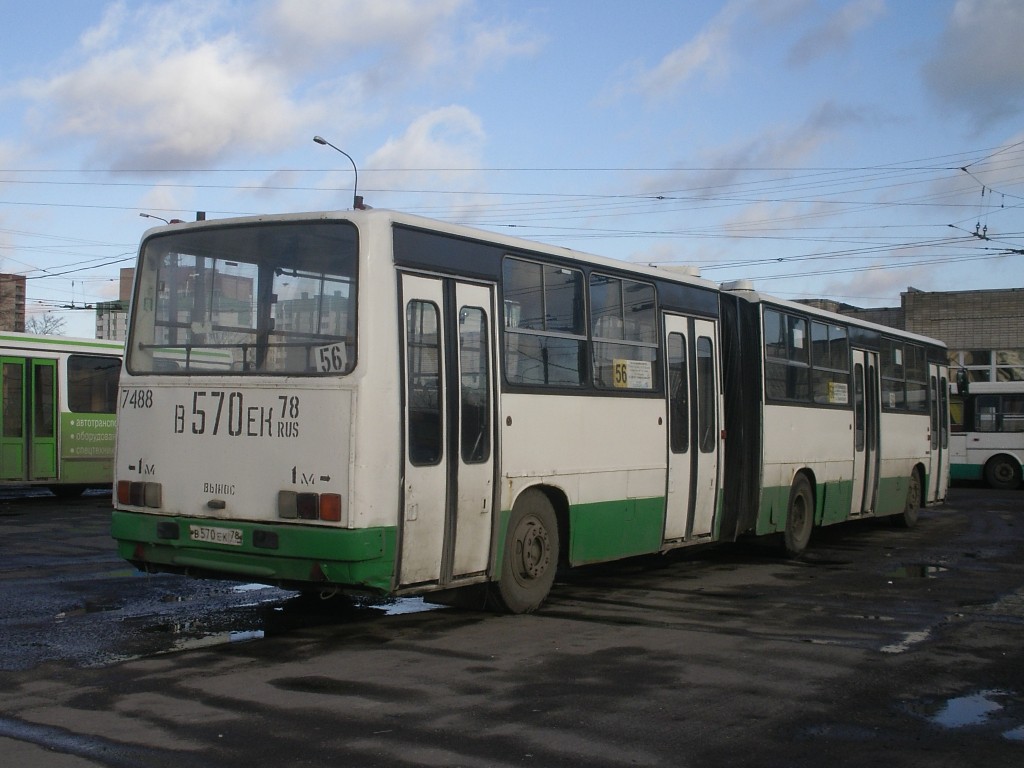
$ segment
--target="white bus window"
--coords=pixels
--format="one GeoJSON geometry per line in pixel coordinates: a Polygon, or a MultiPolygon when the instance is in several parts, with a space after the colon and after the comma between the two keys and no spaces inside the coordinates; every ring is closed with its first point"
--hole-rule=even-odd
{"type": "Polygon", "coordinates": [[[717,392],[715,384],[715,369],[712,340],[707,337],[698,337],[696,346],[698,429],[699,450],[703,453],[715,452],[717,441],[716,396],[717,392]]]}
{"type": "Polygon", "coordinates": [[[406,358],[407,372],[408,448],[410,462],[415,465],[430,465],[439,463],[442,456],[443,434],[441,386],[441,345],[437,306],[428,301],[412,301],[407,304],[406,317],[406,331],[407,343],[406,358]]]}
{"type": "Polygon", "coordinates": [[[918,411],[924,411],[928,409],[928,377],[926,355],[924,348],[918,345],[907,344],[905,348],[906,392],[906,406],[909,410],[918,411]]]}
{"type": "Polygon", "coordinates": [[[488,325],[484,310],[477,307],[463,307],[459,312],[461,450],[462,460],[467,463],[486,462],[490,454],[490,395],[488,325]]]}
{"type": "Polygon", "coordinates": [[[849,406],[850,361],[846,327],[819,322],[812,322],[811,346],[812,350],[813,384],[813,401],[819,404],[849,406]]]}
{"type": "Polygon", "coordinates": [[[583,365],[586,340],[583,304],[583,277],[581,271],[545,265],[506,256],[503,265],[503,305],[506,311],[504,342],[506,379],[513,384],[578,387],[584,383],[585,371],[583,365]]]}
{"type": "Polygon", "coordinates": [[[304,225],[270,224],[163,233],[146,240],[141,256],[126,367],[134,373],[182,373],[214,369],[225,373],[304,374],[348,374],[355,366],[356,252],[356,229],[347,223],[325,222],[304,225]]]}
{"type": "Polygon", "coordinates": [[[689,448],[689,434],[690,430],[689,413],[689,382],[687,369],[686,340],[682,334],[672,332],[668,338],[668,365],[670,413],[670,447],[674,453],[686,453],[689,448]]]}
{"type": "Polygon", "coordinates": [[[1004,395],[1002,398],[1002,422],[1000,431],[1007,432],[1024,432],[1024,395],[1004,395]]]}
{"type": "Polygon", "coordinates": [[[660,390],[655,292],[654,285],[596,274],[592,274],[589,287],[593,346],[593,373],[595,385],[601,388],[636,390],[660,390]]]}
{"type": "Polygon", "coordinates": [[[998,424],[997,420],[998,412],[998,403],[999,397],[996,395],[988,395],[984,396],[979,396],[976,401],[976,420],[975,429],[979,432],[994,432],[998,431],[998,424]]]}
{"type": "Polygon", "coordinates": [[[766,308],[764,312],[765,377],[766,395],[769,399],[808,401],[810,394],[810,369],[807,344],[807,321],[803,318],[766,308]]]}

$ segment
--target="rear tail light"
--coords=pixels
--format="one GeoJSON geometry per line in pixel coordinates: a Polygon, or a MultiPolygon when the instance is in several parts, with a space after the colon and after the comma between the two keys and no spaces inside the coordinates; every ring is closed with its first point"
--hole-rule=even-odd
{"type": "Polygon", "coordinates": [[[120,504],[143,507],[158,508],[162,507],[162,484],[154,482],[147,482],[119,480],[116,486],[117,500],[120,504]]]}
{"type": "Polygon", "coordinates": [[[328,493],[322,494],[308,492],[278,491],[278,517],[283,519],[318,520],[330,522],[342,522],[342,501],[340,495],[328,493]]]}

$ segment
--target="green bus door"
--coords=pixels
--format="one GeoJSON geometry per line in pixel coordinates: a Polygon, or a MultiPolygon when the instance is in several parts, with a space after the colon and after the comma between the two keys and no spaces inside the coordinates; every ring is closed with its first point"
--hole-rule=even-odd
{"type": "Polygon", "coordinates": [[[0,391],[2,398],[0,409],[0,480],[11,481],[51,480],[57,478],[57,449],[56,426],[57,411],[56,390],[56,361],[3,357],[0,361],[0,391]]]}

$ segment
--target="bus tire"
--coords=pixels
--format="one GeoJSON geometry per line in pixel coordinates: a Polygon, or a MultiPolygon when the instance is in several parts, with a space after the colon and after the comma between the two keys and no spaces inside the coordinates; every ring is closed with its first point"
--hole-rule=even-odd
{"type": "Polygon", "coordinates": [[[893,524],[903,528],[911,528],[917,523],[921,505],[921,496],[922,486],[920,472],[914,468],[910,478],[903,512],[892,517],[893,524]]]}
{"type": "Polygon", "coordinates": [[[786,555],[794,558],[800,556],[805,550],[810,540],[814,519],[814,499],[810,483],[805,475],[798,473],[791,488],[783,539],[783,546],[786,555]]]}
{"type": "Polygon", "coordinates": [[[1001,490],[1014,490],[1020,486],[1021,480],[1021,467],[1018,461],[1009,455],[998,455],[991,458],[986,464],[984,470],[985,480],[990,487],[1001,490]]]}
{"type": "Polygon", "coordinates": [[[559,540],[557,520],[551,503],[541,491],[527,489],[516,502],[511,513],[505,539],[501,573],[497,584],[496,595],[502,607],[512,613],[527,613],[536,610],[547,596],[553,583],[559,560],[559,540]]]}

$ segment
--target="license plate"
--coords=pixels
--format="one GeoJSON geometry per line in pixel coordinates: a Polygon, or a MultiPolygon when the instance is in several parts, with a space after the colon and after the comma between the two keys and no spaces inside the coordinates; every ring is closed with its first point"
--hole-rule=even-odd
{"type": "Polygon", "coordinates": [[[222,544],[234,546],[240,546],[244,543],[241,529],[214,527],[210,526],[189,525],[190,540],[198,542],[222,544]]]}

